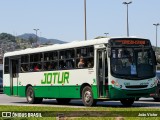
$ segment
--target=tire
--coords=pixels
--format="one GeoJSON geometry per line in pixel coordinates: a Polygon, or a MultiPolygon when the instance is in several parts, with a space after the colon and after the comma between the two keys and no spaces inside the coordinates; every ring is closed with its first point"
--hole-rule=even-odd
{"type": "Polygon", "coordinates": [[[84,105],[88,107],[93,106],[95,106],[97,102],[97,101],[93,99],[93,93],[90,87],[88,86],[87,86],[83,88],[82,93],[82,101],[84,105]]]}
{"type": "Polygon", "coordinates": [[[43,99],[44,98],[36,98],[35,95],[34,90],[32,86],[29,86],[26,91],[26,98],[28,103],[31,104],[41,103],[43,99]]]}
{"type": "Polygon", "coordinates": [[[58,104],[65,105],[70,104],[68,103],[72,100],[68,98],[58,98],[56,99],[58,103],[58,104]]]}
{"type": "Polygon", "coordinates": [[[157,98],[153,97],[154,101],[156,102],[160,102],[160,98],[157,98]]]}
{"type": "Polygon", "coordinates": [[[134,102],[135,98],[131,99],[133,98],[128,98],[130,99],[122,99],[120,100],[123,105],[123,106],[128,107],[132,106],[132,105],[134,102]]]}

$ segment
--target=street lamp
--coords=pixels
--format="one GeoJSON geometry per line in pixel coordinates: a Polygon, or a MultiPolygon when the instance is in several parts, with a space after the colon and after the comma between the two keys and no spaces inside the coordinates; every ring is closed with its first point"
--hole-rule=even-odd
{"type": "Polygon", "coordinates": [[[106,36],[107,38],[107,35],[110,33],[104,33],[106,36]]]}
{"type": "Polygon", "coordinates": [[[157,31],[158,27],[160,24],[158,22],[157,24],[153,24],[155,27],[156,25],[156,49],[154,50],[157,50],[157,31]]]}
{"type": "Polygon", "coordinates": [[[87,40],[87,28],[86,25],[87,27],[86,18],[86,0],[84,0],[84,23],[85,35],[85,40],[87,40]]]}
{"type": "Polygon", "coordinates": [[[36,44],[38,42],[37,31],[40,29],[32,29],[36,31],[36,44]]]}
{"type": "Polygon", "coordinates": [[[132,1],[128,2],[123,2],[124,5],[127,5],[127,35],[129,38],[129,28],[128,15],[128,5],[132,3],[132,1]]]}

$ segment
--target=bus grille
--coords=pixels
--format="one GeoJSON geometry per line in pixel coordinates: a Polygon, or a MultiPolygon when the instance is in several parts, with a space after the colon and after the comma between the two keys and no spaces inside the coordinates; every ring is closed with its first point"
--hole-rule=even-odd
{"type": "Polygon", "coordinates": [[[125,95],[132,96],[148,96],[150,94],[146,93],[129,93],[131,94],[127,94],[125,95]]]}
{"type": "Polygon", "coordinates": [[[145,88],[149,85],[133,85],[131,86],[124,86],[127,88],[145,88]]]}

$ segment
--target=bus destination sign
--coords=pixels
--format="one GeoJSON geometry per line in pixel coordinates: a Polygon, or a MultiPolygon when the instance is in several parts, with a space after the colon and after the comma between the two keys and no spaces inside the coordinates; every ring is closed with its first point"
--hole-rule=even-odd
{"type": "Polygon", "coordinates": [[[115,42],[120,42],[118,43],[125,45],[123,44],[128,45],[126,44],[131,45],[145,45],[146,43],[146,41],[144,40],[118,40],[115,42]]]}
{"type": "Polygon", "coordinates": [[[145,39],[112,39],[110,42],[112,46],[119,46],[123,45],[132,46],[140,46],[138,45],[150,46],[150,44],[149,40],[145,39]]]}

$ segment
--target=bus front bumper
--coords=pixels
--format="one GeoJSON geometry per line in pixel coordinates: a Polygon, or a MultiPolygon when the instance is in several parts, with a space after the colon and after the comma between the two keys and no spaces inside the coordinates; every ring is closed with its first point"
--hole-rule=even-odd
{"type": "Polygon", "coordinates": [[[109,94],[111,100],[112,99],[118,99],[129,98],[133,98],[146,97],[150,97],[154,94],[155,94],[156,87],[151,88],[147,89],[142,89],[144,90],[140,89],[142,90],[131,90],[117,89],[113,87],[110,87],[109,91],[110,90],[109,94]]]}

